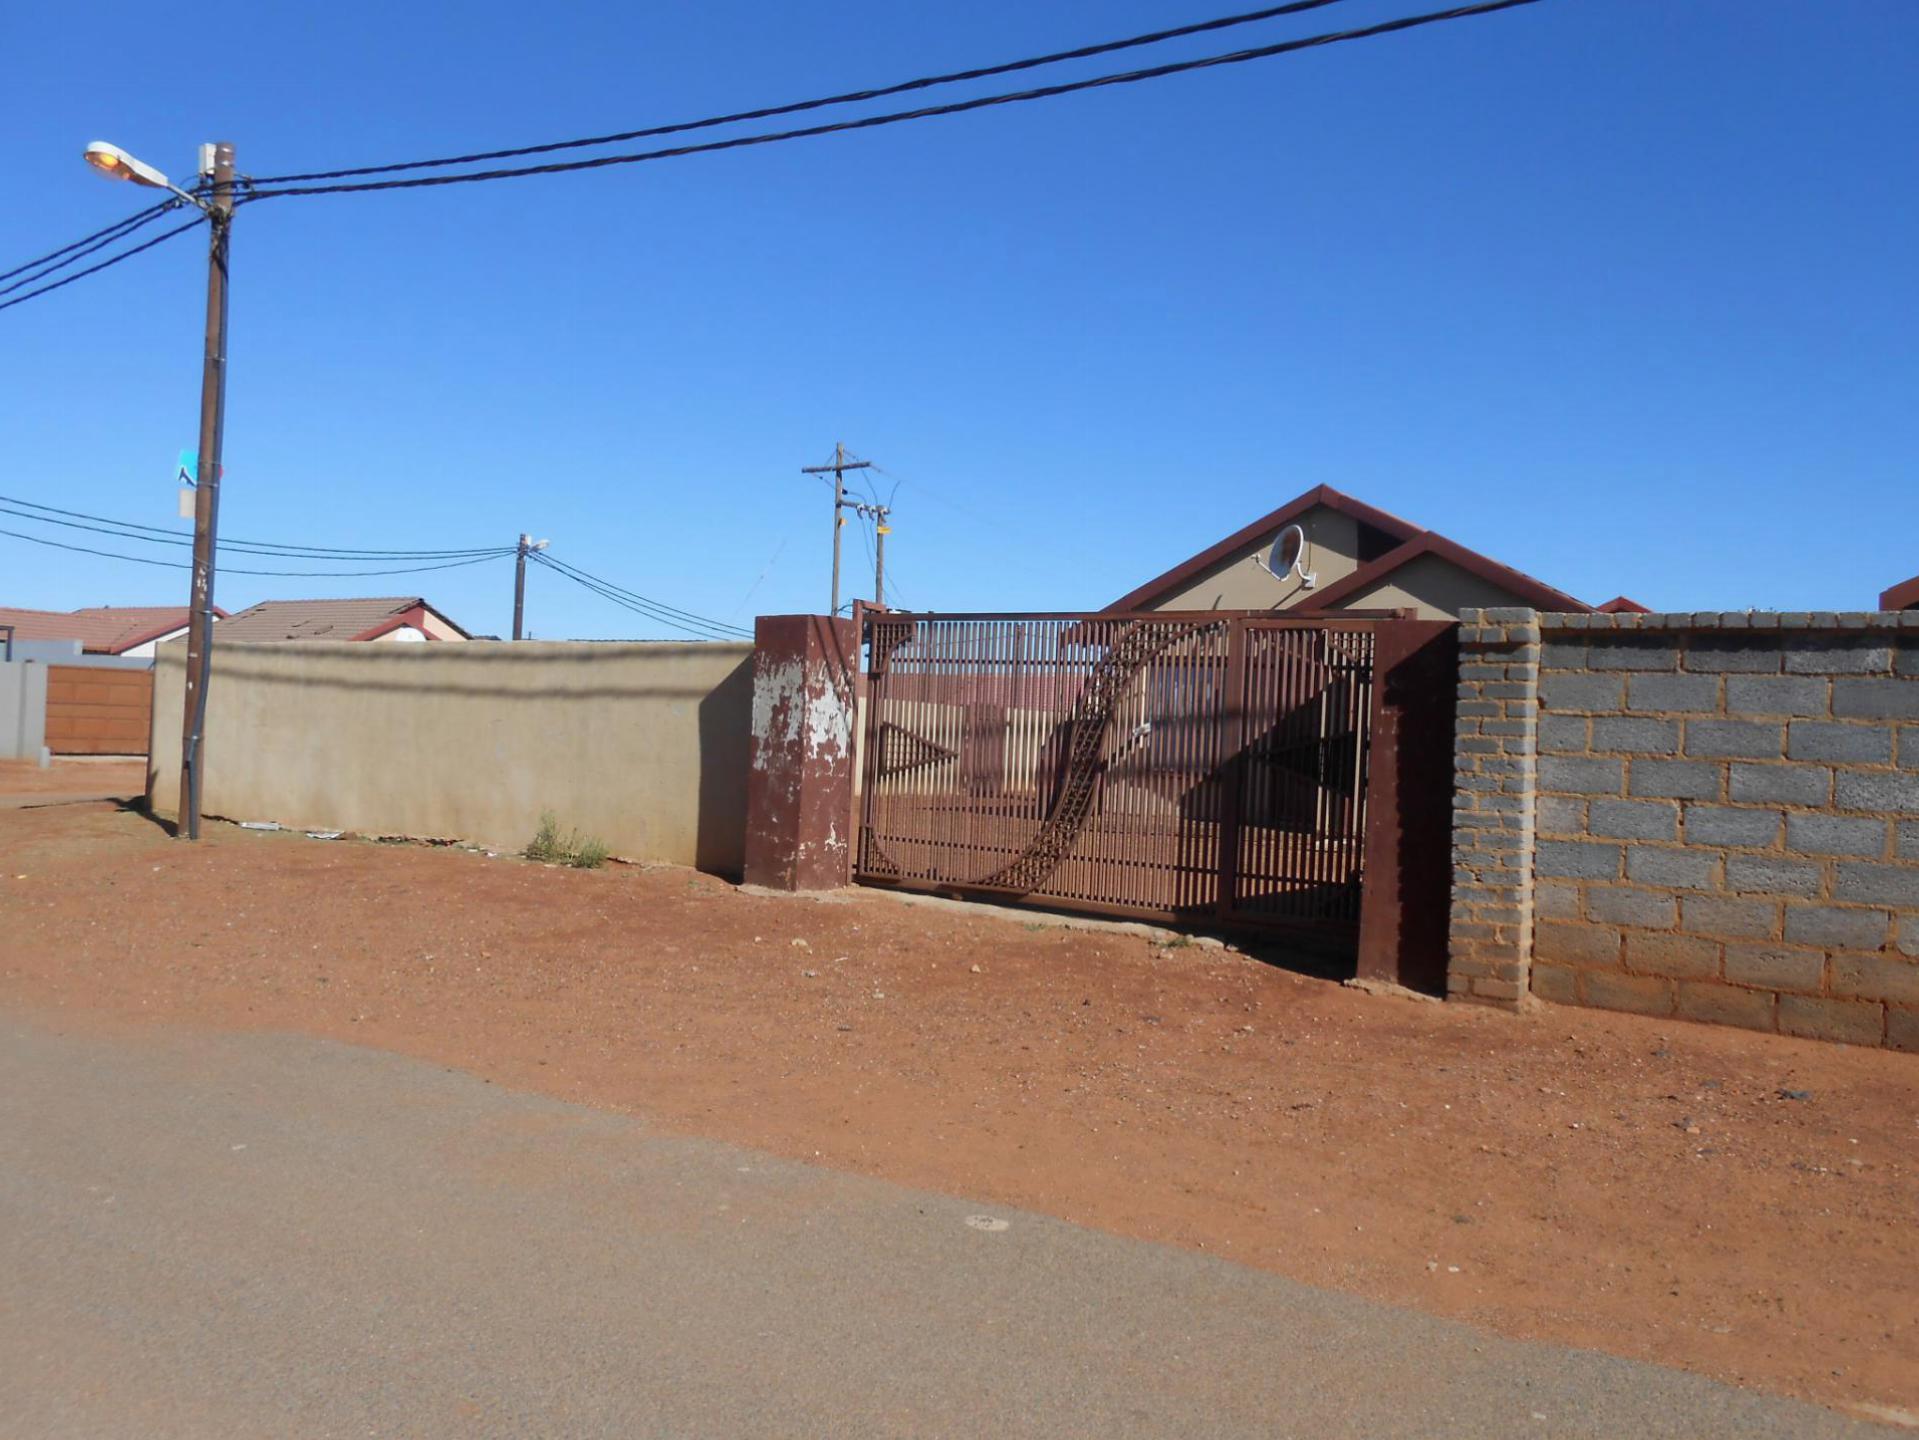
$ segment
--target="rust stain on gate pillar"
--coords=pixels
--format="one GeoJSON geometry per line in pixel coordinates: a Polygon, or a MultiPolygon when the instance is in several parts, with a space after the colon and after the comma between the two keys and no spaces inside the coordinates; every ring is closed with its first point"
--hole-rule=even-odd
{"type": "Polygon", "coordinates": [[[788,890],[831,889],[847,884],[851,875],[857,652],[857,630],[852,622],[802,615],[758,617],[756,624],[744,874],[747,883],[788,890]]]}

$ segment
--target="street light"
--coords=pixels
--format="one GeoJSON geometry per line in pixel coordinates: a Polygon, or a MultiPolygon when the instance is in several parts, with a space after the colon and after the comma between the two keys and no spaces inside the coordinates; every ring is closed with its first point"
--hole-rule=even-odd
{"type": "MultiPolygon", "coordinates": [[[[153,188],[163,189],[209,213],[211,208],[203,198],[174,186],[165,174],[132,156],[119,147],[104,141],[94,141],[85,148],[84,157],[89,164],[106,176],[153,188]]],[[[212,146],[202,146],[201,171],[203,178],[212,168],[212,146]]]]}
{"type": "Polygon", "coordinates": [[[228,142],[201,145],[199,175],[205,195],[190,193],[173,185],[162,172],[109,143],[97,140],[87,146],[83,156],[94,169],[108,177],[166,190],[198,207],[209,218],[210,236],[207,311],[195,497],[195,526],[184,698],[181,787],[176,835],[197,841],[200,835],[203,739],[212,642],[214,567],[224,422],[227,334],[227,284],[230,231],[234,209],[235,147],[228,142]]]}

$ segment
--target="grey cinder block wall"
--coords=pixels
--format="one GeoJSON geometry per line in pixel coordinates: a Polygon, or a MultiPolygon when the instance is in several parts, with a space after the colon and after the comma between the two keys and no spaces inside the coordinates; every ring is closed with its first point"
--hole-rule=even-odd
{"type": "Polygon", "coordinates": [[[1731,1024],[1852,1043],[1919,1050],[1919,613],[1802,614],[1566,615],[1492,609],[1467,613],[1462,624],[1449,989],[1455,998],[1512,1007],[1531,998],[1731,1024]]]}

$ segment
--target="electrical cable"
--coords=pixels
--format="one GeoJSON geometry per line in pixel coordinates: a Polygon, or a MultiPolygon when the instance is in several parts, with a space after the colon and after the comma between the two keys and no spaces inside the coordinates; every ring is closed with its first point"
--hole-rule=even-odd
{"type": "Polygon", "coordinates": [[[684,629],[699,629],[719,632],[716,638],[749,638],[751,633],[740,627],[660,602],[560,560],[547,551],[537,554],[540,562],[587,586],[628,604],[628,608],[640,608],[652,617],[684,629]]]}
{"type": "MultiPolygon", "coordinates": [[[[411,574],[461,567],[503,558],[515,553],[511,547],[500,552],[446,563],[404,568],[341,571],[285,570],[265,570],[218,566],[218,573],[225,575],[269,576],[319,578],[343,578],[411,574]]],[[[73,545],[7,529],[0,529],[0,534],[48,547],[165,568],[188,570],[193,568],[191,563],[136,556],[73,545]]]]}
{"type": "MultiPolygon", "coordinates": [[[[91,529],[120,538],[151,543],[192,545],[194,540],[163,528],[54,507],[0,494],[0,513],[12,514],[19,518],[78,529],[91,529]],[[30,514],[12,507],[25,507],[25,511],[46,511],[48,515],[30,514]],[[77,524],[78,521],[94,521],[96,525],[77,524]],[[51,516],[71,517],[64,521],[51,516]]],[[[345,547],[323,547],[219,538],[221,548],[240,552],[296,558],[355,560],[390,559],[430,559],[476,557],[515,552],[516,546],[495,546],[440,550],[370,550],[345,547]]]]}
{"type": "Polygon", "coordinates": [[[254,185],[278,185],[462,165],[664,136],[877,99],[908,92],[1002,75],[1248,24],[1329,6],[1340,0],[1297,0],[1282,5],[1043,55],[786,104],[596,136],[424,160],[255,178],[254,185]]]}
{"type": "Polygon", "coordinates": [[[728,150],[874,128],[908,121],[952,115],[1256,60],[1352,40],[1365,39],[1447,21],[1484,15],[1536,3],[1540,0],[1485,0],[1479,3],[1400,18],[1350,30],[1324,33],[1269,45],[1035,88],[821,125],[730,138],[722,140],[564,162],[403,179],[257,189],[239,198],[242,205],[276,198],[420,188],[583,171],[728,150]]]}
{"type": "Polygon", "coordinates": [[[140,213],[122,224],[104,238],[96,239],[91,243],[79,242],[69,248],[72,253],[0,288],[0,295],[8,294],[31,285],[128,236],[183,203],[175,200],[140,213]]]}
{"type": "Polygon", "coordinates": [[[717,640],[732,641],[750,637],[749,633],[716,621],[709,621],[693,616],[683,619],[662,612],[665,607],[653,608],[658,602],[635,603],[615,589],[591,579],[583,578],[585,572],[576,572],[552,560],[543,552],[531,552],[528,558],[556,572],[621,607],[661,624],[680,630],[701,640],[717,640]]]}
{"type": "Polygon", "coordinates": [[[595,583],[617,592],[638,603],[653,607],[671,615],[701,624],[738,631],[739,627],[729,626],[705,616],[658,601],[557,558],[549,551],[541,552],[542,560],[587,581],[595,583]]]}
{"type": "Polygon", "coordinates": [[[56,250],[40,257],[0,273],[0,280],[9,280],[27,270],[34,269],[89,244],[104,239],[108,241],[134,229],[181,203],[176,199],[169,198],[56,250]]]}
{"type": "Polygon", "coordinates": [[[0,303],[0,310],[6,309],[58,289],[109,268],[195,228],[203,222],[204,216],[196,216],[184,225],[165,232],[134,247],[41,287],[0,303]]]}
{"type": "Polygon", "coordinates": [[[734,617],[738,616],[750,602],[753,596],[775,568],[790,540],[790,535],[783,535],[773,553],[735,609],[734,617]]]}
{"type": "MultiPolygon", "coordinates": [[[[907,477],[876,463],[871,468],[895,482],[892,494],[896,494],[900,484],[910,484],[924,497],[978,524],[990,526],[998,523],[967,505],[963,505],[942,489],[933,486],[919,477],[907,477]]],[[[889,508],[892,501],[889,495],[889,508]]]]}

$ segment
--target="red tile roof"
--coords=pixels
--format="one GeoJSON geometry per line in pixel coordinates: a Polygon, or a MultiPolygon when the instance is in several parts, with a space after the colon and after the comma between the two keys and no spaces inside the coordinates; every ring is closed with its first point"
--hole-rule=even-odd
{"type": "Polygon", "coordinates": [[[87,607],[67,613],[26,609],[0,608],[0,625],[13,625],[16,640],[78,640],[86,653],[119,654],[157,637],[183,628],[189,622],[186,606],[129,606],[125,607],[87,607]]]}
{"type": "Polygon", "coordinates": [[[370,638],[397,627],[402,616],[415,609],[426,609],[464,636],[465,631],[419,596],[265,601],[223,619],[216,634],[219,640],[269,642],[299,640],[351,641],[370,638]]]}

